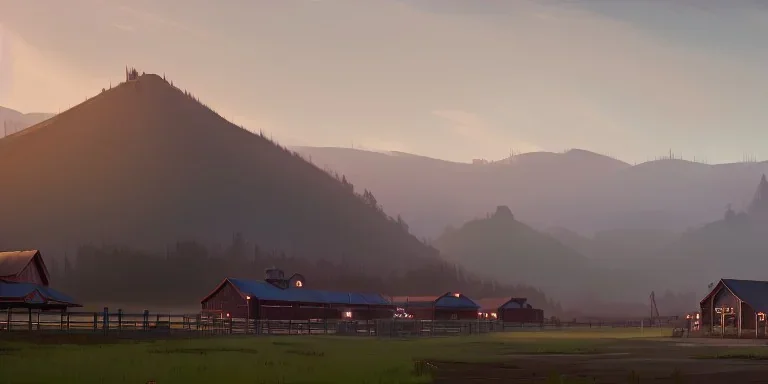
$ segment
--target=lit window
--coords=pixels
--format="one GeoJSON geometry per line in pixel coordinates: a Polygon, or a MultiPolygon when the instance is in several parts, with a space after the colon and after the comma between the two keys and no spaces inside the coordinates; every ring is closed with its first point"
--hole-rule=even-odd
{"type": "Polygon", "coordinates": [[[491,313],[491,317],[493,318],[497,318],[497,313],[491,313]]]}
{"type": "Polygon", "coordinates": [[[343,313],[343,317],[346,318],[350,318],[352,317],[352,313],[351,311],[347,311],[343,313]]]}
{"type": "Polygon", "coordinates": [[[762,313],[758,313],[759,322],[760,321],[765,321],[766,317],[766,314],[761,312],[762,313]]]}
{"type": "Polygon", "coordinates": [[[461,294],[459,293],[454,293],[453,296],[457,298],[460,298],[461,294]]]}
{"type": "Polygon", "coordinates": [[[295,286],[298,287],[302,287],[303,285],[301,281],[299,280],[298,280],[295,282],[295,286]]]}
{"type": "Polygon", "coordinates": [[[696,319],[700,319],[700,314],[698,313],[696,313],[696,319]]]}

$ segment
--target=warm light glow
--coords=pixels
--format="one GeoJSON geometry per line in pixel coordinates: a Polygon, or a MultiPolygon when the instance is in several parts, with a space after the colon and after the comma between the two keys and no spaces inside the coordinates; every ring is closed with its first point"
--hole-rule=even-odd
{"type": "Polygon", "coordinates": [[[496,318],[497,318],[497,313],[491,313],[491,317],[496,318]]]}
{"type": "Polygon", "coordinates": [[[758,312],[758,317],[759,321],[765,321],[766,317],[766,314],[761,312],[759,314],[758,312]]]}
{"type": "Polygon", "coordinates": [[[690,315],[686,315],[686,319],[691,319],[691,315],[689,314],[690,315]]]}
{"type": "Polygon", "coordinates": [[[460,298],[460,295],[462,294],[458,293],[454,293],[453,296],[457,298],[460,298]]]}
{"type": "Polygon", "coordinates": [[[351,311],[347,311],[343,313],[343,317],[346,318],[350,318],[352,317],[352,313],[351,311]]]}
{"type": "Polygon", "coordinates": [[[298,287],[302,287],[303,285],[301,281],[296,281],[295,286],[298,287]]]}
{"type": "Polygon", "coordinates": [[[227,312],[226,317],[230,317],[230,314],[228,313],[227,312]]]}
{"type": "Polygon", "coordinates": [[[698,312],[696,315],[696,319],[699,319],[700,318],[700,314],[698,312]]]}
{"type": "Polygon", "coordinates": [[[251,296],[246,296],[246,300],[251,300],[251,296]]]}

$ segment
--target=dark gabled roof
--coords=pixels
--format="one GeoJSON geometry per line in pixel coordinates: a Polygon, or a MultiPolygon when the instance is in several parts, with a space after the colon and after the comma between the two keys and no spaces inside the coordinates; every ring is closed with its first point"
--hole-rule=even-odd
{"type": "Polygon", "coordinates": [[[403,307],[426,307],[443,308],[480,309],[479,305],[469,298],[459,293],[454,293],[448,292],[441,296],[401,297],[393,298],[393,302],[397,305],[403,307]]]}
{"type": "Polygon", "coordinates": [[[499,309],[519,309],[526,308],[527,300],[527,298],[518,298],[514,297],[509,299],[509,300],[499,307],[499,309]]]}
{"type": "Polygon", "coordinates": [[[49,275],[46,267],[38,250],[26,250],[24,251],[16,251],[0,252],[0,281],[4,277],[14,277],[21,273],[31,262],[36,262],[43,282],[47,285],[49,281],[49,275]]]}
{"type": "Polygon", "coordinates": [[[768,281],[741,280],[735,279],[721,279],[721,282],[736,296],[743,301],[749,304],[755,311],[764,313],[768,312],[768,281]]]}
{"type": "Polygon", "coordinates": [[[0,302],[24,302],[32,304],[45,304],[64,305],[70,307],[80,307],[81,305],[76,303],[74,299],[69,296],[49,287],[28,283],[20,283],[0,282],[0,302]]]}
{"type": "Polygon", "coordinates": [[[289,287],[285,289],[280,288],[268,282],[255,280],[248,280],[233,278],[227,278],[210,294],[203,299],[202,302],[206,301],[227,284],[231,284],[243,297],[250,296],[262,300],[293,302],[350,305],[392,305],[384,296],[378,294],[352,293],[350,292],[336,292],[316,290],[305,288],[299,288],[289,287]]]}

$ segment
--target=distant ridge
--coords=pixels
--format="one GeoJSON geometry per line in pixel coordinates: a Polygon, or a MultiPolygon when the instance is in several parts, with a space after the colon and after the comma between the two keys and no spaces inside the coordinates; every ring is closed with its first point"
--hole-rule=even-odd
{"type": "Polygon", "coordinates": [[[44,113],[29,113],[25,114],[11,109],[0,106],[0,138],[19,132],[31,126],[50,118],[54,116],[54,114],[44,113]]]}
{"type": "Polygon", "coordinates": [[[403,269],[413,265],[437,260],[437,251],[425,245],[394,220],[387,218],[371,194],[364,198],[353,193],[352,184],[335,178],[267,139],[236,126],[201,104],[194,96],[173,86],[158,75],[147,74],[108,90],[38,125],[0,140],[0,180],[14,188],[3,188],[3,197],[0,201],[0,216],[15,219],[0,221],[0,244],[12,248],[32,247],[53,250],[71,249],[82,244],[125,244],[156,249],[178,239],[196,239],[209,243],[224,242],[238,232],[265,250],[280,250],[289,254],[318,260],[324,259],[379,273],[403,269]]]}

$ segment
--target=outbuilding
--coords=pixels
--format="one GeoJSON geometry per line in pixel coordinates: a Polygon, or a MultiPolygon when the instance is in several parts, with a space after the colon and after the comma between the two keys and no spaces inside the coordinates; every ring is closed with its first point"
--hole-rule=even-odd
{"type": "Polygon", "coordinates": [[[64,311],[72,307],[82,307],[74,299],[50,287],[50,277],[42,257],[38,250],[29,250],[25,251],[18,251],[0,252],[0,310],[5,310],[7,317],[5,321],[6,327],[10,325],[14,314],[21,312],[28,314],[30,328],[32,323],[32,313],[42,311],[64,311]]]}
{"type": "Polygon", "coordinates": [[[700,303],[701,315],[701,330],[713,334],[739,336],[764,337],[766,333],[766,314],[768,310],[768,282],[764,281],[729,279],[721,279],[700,303]]]}
{"type": "Polygon", "coordinates": [[[325,320],[334,319],[367,320],[386,318],[392,318],[394,314],[394,306],[383,295],[347,292],[335,292],[309,289],[303,275],[295,274],[288,278],[284,278],[284,272],[278,269],[268,269],[266,280],[249,280],[233,278],[226,278],[209,294],[201,300],[202,312],[210,316],[270,320],[325,320]]]}
{"type": "Polygon", "coordinates": [[[471,299],[460,293],[448,292],[440,296],[409,296],[393,297],[392,302],[398,308],[398,312],[402,312],[406,313],[408,317],[418,320],[474,320],[478,318],[479,305],[471,299]]]}
{"type": "Polygon", "coordinates": [[[481,299],[477,301],[481,305],[480,314],[480,318],[488,320],[498,320],[503,322],[518,323],[540,323],[544,321],[544,315],[543,310],[534,308],[527,302],[527,298],[511,297],[513,298],[491,298],[481,299]]]}

